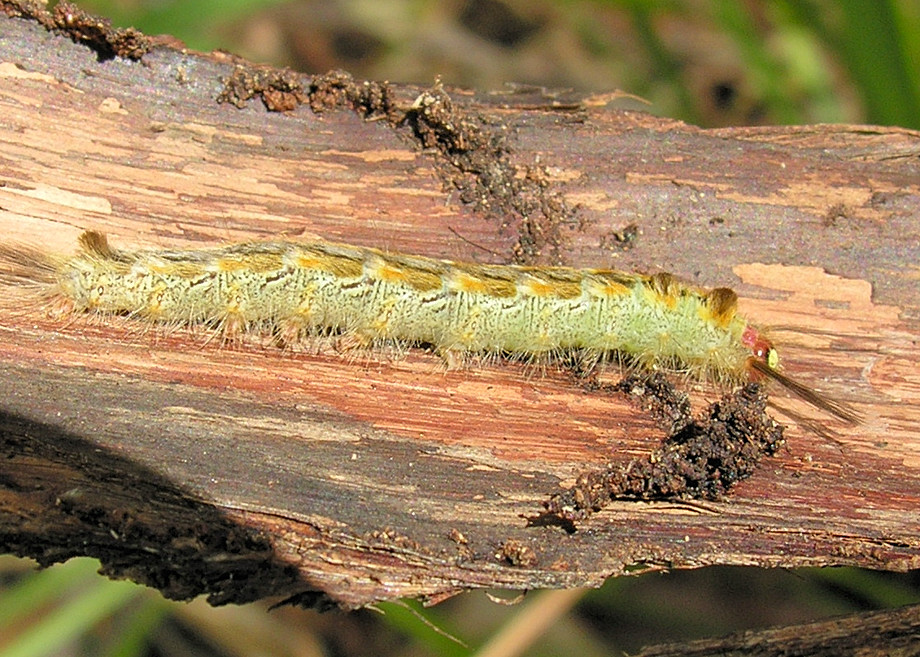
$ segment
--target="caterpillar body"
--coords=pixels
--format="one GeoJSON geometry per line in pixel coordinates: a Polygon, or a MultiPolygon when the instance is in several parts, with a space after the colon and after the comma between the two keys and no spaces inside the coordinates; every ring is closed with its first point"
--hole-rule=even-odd
{"type": "MultiPolygon", "coordinates": [[[[732,385],[766,377],[777,381],[805,400],[845,420],[857,421],[852,409],[825,398],[781,374],[774,344],[737,312],[737,294],[728,288],[703,289],[682,282],[668,274],[643,275],[610,270],[468,264],[387,253],[376,249],[321,242],[257,242],[194,250],[116,250],[102,233],[90,231],[79,236],[80,249],[75,256],[52,261],[37,256],[49,294],[70,304],[74,311],[121,315],[168,325],[208,325],[224,333],[267,331],[292,340],[339,332],[367,345],[386,343],[429,345],[448,359],[469,354],[500,355],[529,359],[575,353],[592,364],[606,358],[624,359],[641,368],[686,373],[732,385]]],[[[0,264],[6,263],[7,277],[29,257],[4,247],[0,264]]]]}

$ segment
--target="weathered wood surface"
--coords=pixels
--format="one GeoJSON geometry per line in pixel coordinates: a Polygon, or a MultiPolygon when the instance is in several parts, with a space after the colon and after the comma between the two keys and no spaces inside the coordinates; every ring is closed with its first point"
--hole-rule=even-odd
{"type": "MultiPolygon", "coordinates": [[[[790,375],[858,408],[867,419],[855,429],[836,422],[777,391],[773,414],[788,425],[788,447],[724,500],[693,507],[664,503],[618,502],[579,524],[577,533],[527,524],[546,498],[584,469],[647,454],[663,436],[654,423],[622,398],[585,393],[565,371],[533,372],[514,362],[446,373],[436,357],[417,349],[398,359],[328,353],[294,355],[258,345],[228,348],[187,333],[155,334],[118,322],[64,324],[30,308],[0,319],[0,546],[51,563],[80,553],[101,558],[107,571],[148,583],[177,598],[207,592],[216,603],[276,596],[351,606],[399,596],[439,596],[469,587],[535,588],[592,585],[631,569],[732,564],[775,566],[846,564],[896,570],[920,567],[920,373],[920,268],[920,133],[855,125],[708,130],[607,107],[603,98],[563,99],[536,90],[508,95],[450,93],[453,114],[435,88],[406,114],[423,90],[397,87],[387,107],[372,92],[352,103],[332,93],[348,79],[287,76],[303,85],[235,104],[217,102],[237,64],[226,56],[189,53],[156,44],[138,58],[106,57],[33,20],[0,16],[0,222],[4,239],[69,253],[84,228],[106,231],[116,245],[191,246],[276,237],[321,238],[457,260],[548,263],[672,272],[694,283],[735,287],[749,316],[772,327],[790,375]],[[831,439],[788,419],[785,410],[808,417],[833,434],[831,439]]],[[[2,290],[8,307],[22,292],[2,290]]],[[[260,79],[236,75],[244,86],[260,79]]]]}
{"type": "Polygon", "coordinates": [[[892,655],[916,655],[920,630],[920,606],[912,605],[893,610],[876,611],[781,627],[746,631],[715,639],[706,639],[644,648],[636,657],[707,657],[715,655],[730,657],[748,655],[767,657],[785,657],[789,655],[808,655],[812,657],[888,657],[892,655]]]}

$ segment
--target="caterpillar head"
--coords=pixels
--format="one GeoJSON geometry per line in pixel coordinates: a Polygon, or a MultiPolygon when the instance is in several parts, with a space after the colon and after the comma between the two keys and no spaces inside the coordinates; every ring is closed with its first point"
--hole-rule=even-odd
{"type": "Polygon", "coordinates": [[[823,396],[813,389],[806,386],[783,374],[779,369],[779,356],[772,342],[752,326],[747,325],[742,334],[741,341],[752,353],[748,360],[748,366],[752,379],[756,380],[769,379],[777,382],[792,393],[808,403],[833,415],[851,424],[859,424],[862,418],[859,413],[844,403],[835,401],[823,396]]]}
{"type": "Polygon", "coordinates": [[[753,361],[761,364],[752,371],[762,371],[762,367],[772,371],[777,371],[779,366],[779,355],[772,342],[753,326],[747,325],[744,330],[741,337],[741,341],[751,352],[753,361]]]}

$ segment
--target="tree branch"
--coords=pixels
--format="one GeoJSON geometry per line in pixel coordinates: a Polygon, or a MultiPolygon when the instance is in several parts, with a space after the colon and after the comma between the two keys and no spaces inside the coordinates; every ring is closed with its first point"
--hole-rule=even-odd
{"type": "MultiPolygon", "coordinates": [[[[917,265],[920,260],[920,134],[861,125],[710,130],[606,107],[604,98],[568,98],[537,90],[490,96],[358,82],[339,72],[314,78],[256,67],[221,54],[201,55],[131,33],[129,53],[104,25],[89,39],[86,17],[4,2],[0,28],[0,183],[0,222],[4,239],[67,254],[85,228],[105,231],[117,245],[188,247],[253,239],[326,239],[456,260],[611,267],[649,272],[666,271],[703,286],[733,286],[747,316],[773,328],[789,375],[861,410],[866,421],[850,428],[773,389],[773,414],[787,425],[787,446],[724,499],[703,504],[619,501],[577,524],[576,531],[526,521],[582,471],[650,454],[665,435],[653,419],[622,395],[587,391],[566,371],[503,363],[445,372],[435,356],[414,348],[402,358],[287,352],[259,344],[225,347],[188,332],[150,333],[125,321],[63,323],[32,307],[4,313],[0,322],[0,377],[10,383],[0,402],[0,546],[49,564],[78,554],[99,557],[107,573],[147,583],[178,599],[205,593],[218,603],[277,596],[305,604],[354,606],[401,596],[440,597],[470,587],[591,587],[628,570],[745,563],[764,566],[851,565],[897,570],[919,566],[920,453],[915,440],[920,396],[917,265]]],[[[704,386],[691,395],[696,410],[721,392],[704,386]]],[[[4,290],[7,306],[25,303],[17,290],[4,290]]]]}

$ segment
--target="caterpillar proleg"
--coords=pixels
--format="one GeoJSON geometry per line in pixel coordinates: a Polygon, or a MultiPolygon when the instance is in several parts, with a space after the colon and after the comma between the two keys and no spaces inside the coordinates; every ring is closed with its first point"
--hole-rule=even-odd
{"type": "Polygon", "coordinates": [[[265,331],[293,341],[338,332],[369,346],[385,343],[430,345],[447,359],[472,354],[501,355],[526,359],[575,354],[590,364],[613,357],[650,371],[678,372],[731,385],[766,378],[776,381],[804,400],[850,423],[858,420],[854,410],[824,397],[780,373],[777,350],[763,332],[737,313],[737,295],[729,288],[702,289],[682,282],[669,274],[642,275],[611,270],[469,264],[387,253],[376,249],[321,242],[259,241],[197,250],[116,250],[102,233],[90,231],[79,236],[80,251],[70,257],[52,258],[31,250],[0,248],[0,273],[6,281],[15,278],[45,284],[47,294],[79,313],[115,314],[166,325],[205,325],[226,333],[265,331]]]}

